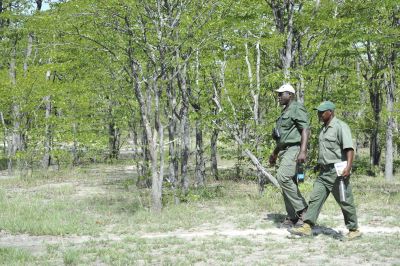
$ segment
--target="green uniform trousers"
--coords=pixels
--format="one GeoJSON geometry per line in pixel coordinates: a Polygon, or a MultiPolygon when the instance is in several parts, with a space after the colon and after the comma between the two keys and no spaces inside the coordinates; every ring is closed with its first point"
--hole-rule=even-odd
{"type": "Polygon", "coordinates": [[[311,225],[315,225],[320,212],[323,205],[330,193],[333,195],[336,201],[339,205],[342,211],[344,217],[344,221],[346,226],[348,230],[354,230],[358,228],[358,224],[357,220],[356,209],[354,204],[354,200],[352,192],[352,187],[350,183],[348,178],[345,179],[346,195],[346,202],[340,202],[339,189],[339,177],[338,179],[334,166],[330,169],[324,170],[320,172],[318,177],[313,186],[313,189],[310,196],[309,206],[306,214],[303,220],[311,225]]]}
{"type": "Polygon", "coordinates": [[[307,205],[306,202],[301,194],[295,181],[297,158],[300,150],[300,146],[297,145],[286,148],[278,153],[279,165],[276,176],[278,182],[281,187],[284,200],[285,206],[288,216],[292,219],[298,218],[298,213],[308,206],[307,205]]]}

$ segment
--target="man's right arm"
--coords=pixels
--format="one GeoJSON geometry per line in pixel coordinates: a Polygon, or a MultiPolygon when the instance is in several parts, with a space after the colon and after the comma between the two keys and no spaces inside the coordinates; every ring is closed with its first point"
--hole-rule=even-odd
{"type": "Polygon", "coordinates": [[[269,162],[271,165],[275,165],[276,163],[276,162],[278,155],[279,150],[278,147],[276,147],[273,152],[270,156],[269,158],[269,162]]]}
{"type": "Polygon", "coordinates": [[[303,163],[306,161],[307,157],[307,150],[308,140],[311,133],[310,129],[308,128],[303,128],[301,131],[301,137],[300,150],[297,160],[299,163],[303,163]]]}

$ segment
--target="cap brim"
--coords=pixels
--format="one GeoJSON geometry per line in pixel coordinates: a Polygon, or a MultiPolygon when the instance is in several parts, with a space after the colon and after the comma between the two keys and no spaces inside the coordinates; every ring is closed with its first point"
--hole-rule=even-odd
{"type": "Polygon", "coordinates": [[[287,92],[295,94],[295,92],[287,90],[281,90],[277,89],[279,90],[275,90],[275,92],[279,93],[283,92],[287,92]]]}

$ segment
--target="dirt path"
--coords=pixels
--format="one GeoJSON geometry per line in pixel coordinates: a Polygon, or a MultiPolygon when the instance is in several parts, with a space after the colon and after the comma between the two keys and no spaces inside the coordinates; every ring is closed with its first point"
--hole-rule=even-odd
{"type": "MultiPolygon", "coordinates": [[[[147,238],[162,238],[175,237],[188,239],[202,237],[217,236],[240,237],[249,237],[263,235],[274,235],[284,237],[291,235],[287,230],[278,228],[272,228],[270,229],[255,229],[233,230],[231,229],[218,231],[214,230],[192,231],[178,231],[163,233],[154,233],[141,235],[138,237],[147,238]]],[[[400,233],[400,227],[361,227],[363,234],[391,234],[400,233]]],[[[334,229],[317,227],[313,229],[314,235],[318,235],[322,233],[331,234],[343,232],[347,232],[346,228],[336,228],[334,229]]]]}
{"type": "MultiPolygon", "coordinates": [[[[111,234],[96,236],[34,236],[26,234],[21,234],[13,235],[1,230],[0,235],[0,248],[19,248],[27,250],[33,254],[38,255],[45,253],[48,245],[58,245],[62,246],[79,245],[91,241],[104,241],[117,242],[121,241],[129,235],[119,235],[111,234]]],[[[223,230],[191,230],[187,231],[181,230],[159,233],[150,233],[136,234],[135,237],[145,239],[168,238],[180,238],[190,240],[197,238],[220,237],[241,237],[254,239],[267,236],[277,241],[284,241],[290,234],[287,230],[278,228],[260,229],[230,229],[223,230]]],[[[362,227],[361,229],[364,235],[385,234],[400,234],[400,227],[362,227]]],[[[331,235],[346,232],[345,227],[334,228],[336,229],[324,228],[313,228],[314,235],[324,234],[331,235]]]]}

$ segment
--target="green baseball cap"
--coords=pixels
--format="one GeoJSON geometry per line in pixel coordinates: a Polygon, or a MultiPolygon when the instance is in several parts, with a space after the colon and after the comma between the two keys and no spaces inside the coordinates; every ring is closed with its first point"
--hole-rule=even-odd
{"type": "Polygon", "coordinates": [[[328,110],[335,110],[335,104],[330,101],[326,101],[322,102],[317,108],[314,108],[314,110],[317,110],[321,112],[328,110]]]}

